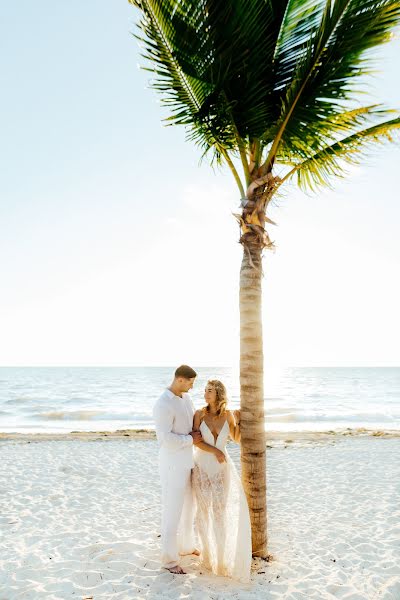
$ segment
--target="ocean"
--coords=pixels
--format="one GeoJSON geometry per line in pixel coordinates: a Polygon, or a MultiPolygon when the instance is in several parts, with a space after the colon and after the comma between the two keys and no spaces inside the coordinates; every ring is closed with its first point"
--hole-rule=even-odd
{"type": "MultiPolygon", "coordinates": [[[[0,432],[26,432],[114,431],[118,429],[153,429],[152,406],[163,390],[172,381],[173,367],[0,367],[0,432]]],[[[400,368],[308,368],[265,369],[265,393],[266,429],[278,431],[324,431],[363,427],[370,429],[400,429],[400,368]]],[[[192,394],[196,408],[203,406],[203,390],[208,379],[221,379],[227,387],[230,408],[239,408],[239,376],[237,370],[227,367],[203,367],[196,369],[198,374],[192,394]]]]}

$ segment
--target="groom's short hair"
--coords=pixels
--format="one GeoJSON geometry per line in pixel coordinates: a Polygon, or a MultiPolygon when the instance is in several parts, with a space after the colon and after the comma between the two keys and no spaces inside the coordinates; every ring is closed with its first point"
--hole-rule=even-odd
{"type": "Polygon", "coordinates": [[[181,377],[188,379],[194,378],[198,375],[197,374],[190,366],[186,365],[182,365],[177,368],[175,372],[175,376],[176,378],[181,377]]]}

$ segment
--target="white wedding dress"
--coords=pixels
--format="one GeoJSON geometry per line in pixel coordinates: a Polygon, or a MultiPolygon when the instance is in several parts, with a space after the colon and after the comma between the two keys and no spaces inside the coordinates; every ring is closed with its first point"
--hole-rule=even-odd
{"type": "Polygon", "coordinates": [[[252,555],[251,540],[251,530],[248,506],[240,478],[226,448],[229,435],[229,424],[225,422],[215,442],[213,434],[206,423],[202,421],[200,429],[204,441],[208,444],[215,446],[225,454],[227,460],[223,463],[219,463],[215,455],[195,447],[194,454],[195,465],[193,471],[192,485],[197,504],[196,525],[202,547],[202,559],[204,566],[217,575],[227,576],[245,582],[249,582],[252,555]]]}

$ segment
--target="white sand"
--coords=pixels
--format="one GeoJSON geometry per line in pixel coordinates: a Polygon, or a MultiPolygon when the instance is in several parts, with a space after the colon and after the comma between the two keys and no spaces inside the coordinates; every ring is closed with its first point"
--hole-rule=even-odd
{"type": "MultiPolygon", "coordinates": [[[[114,439],[99,441],[66,440],[36,441],[3,439],[0,443],[0,600],[129,599],[259,600],[290,599],[400,600],[400,439],[376,437],[334,437],[312,442],[277,444],[268,452],[269,549],[275,559],[269,563],[255,562],[251,584],[244,586],[206,573],[199,568],[196,559],[187,556],[182,563],[189,569],[186,576],[175,576],[159,568],[159,485],[157,467],[157,447],[154,440],[114,439]]],[[[238,447],[230,444],[229,451],[238,465],[238,447]]]]}

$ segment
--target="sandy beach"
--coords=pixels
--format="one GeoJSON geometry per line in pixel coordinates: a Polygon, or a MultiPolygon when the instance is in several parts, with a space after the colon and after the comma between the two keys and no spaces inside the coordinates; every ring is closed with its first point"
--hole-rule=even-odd
{"type": "MultiPolygon", "coordinates": [[[[157,446],[153,432],[124,430],[114,433],[103,432],[60,434],[0,434],[1,539],[0,544],[0,600],[135,599],[184,599],[206,600],[291,599],[400,600],[400,432],[352,430],[335,433],[268,434],[268,481],[269,549],[273,557],[272,562],[254,561],[250,585],[242,585],[211,575],[199,567],[198,559],[187,557],[182,561],[189,573],[184,576],[176,576],[160,569],[158,558],[159,549],[160,495],[157,465],[157,446]]],[[[229,452],[239,467],[239,446],[230,443],[229,452]]]]}

